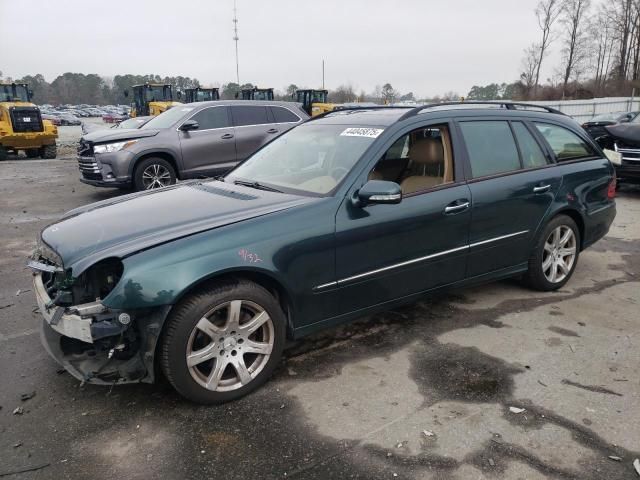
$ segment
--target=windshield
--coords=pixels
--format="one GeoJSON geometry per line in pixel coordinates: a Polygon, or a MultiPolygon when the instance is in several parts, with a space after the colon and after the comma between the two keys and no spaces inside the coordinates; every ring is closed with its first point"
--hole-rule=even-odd
{"type": "Polygon", "coordinates": [[[29,102],[28,92],[27,89],[24,85],[0,85],[0,101],[7,102],[20,101],[25,102],[29,102]]]}
{"type": "Polygon", "coordinates": [[[271,91],[267,90],[265,91],[255,91],[254,94],[254,100],[271,100],[273,99],[273,95],[271,91]]]}
{"type": "Polygon", "coordinates": [[[309,124],[297,127],[279,137],[257,152],[225,177],[232,181],[236,179],[264,184],[270,186],[318,194],[326,194],[332,191],[350,171],[358,160],[383,129],[367,127],[356,127],[344,125],[309,124]]]}
{"type": "Polygon", "coordinates": [[[607,114],[602,114],[594,116],[590,121],[591,122],[617,122],[620,118],[624,117],[624,113],[609,113],[607,114]]]}
{"type": "Polygon", "coordinates": [[[169,128],[193,110],[196,107],[182,107],[178,106],[169,109],[150,120],[140,128],[143,129],[156,129],[169,128]]]}
{"type": "Polygon", "coordinates": [[[172,101],[171,86],[146,86],[145,89],[145,99],[147,102],[156,101],[172,101]]]}
{"type": "Polygon", "coordinates": [[[213,100],[213,92],[210,90],[199,90],[197,91],[196,92],[196,101],[200,102],[213,100]]]}

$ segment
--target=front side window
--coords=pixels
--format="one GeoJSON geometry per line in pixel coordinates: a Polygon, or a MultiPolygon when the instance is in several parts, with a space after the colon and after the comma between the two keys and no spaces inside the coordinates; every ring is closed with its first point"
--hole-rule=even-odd
{"type": "Polygon", "coordinates": [[[522,160],[523,168],[527,169],[539,167],[547,165],[547,159],[540,146],[524,124],[520,122],[513,122],[512,127],[519,146],[522,160]]]}
{"type": "Polygon", "coordinates": [[[258,125],[271,123],[269,120],[266,106],[232,106],[231,108],[234,126],[239,126],[258,125]]]}
{"type": "Polygon", "coordinates": [[[594,156],[595,152],[587,143],[576,134],[565,128],[556,125],[543,123],[535,123],[536,127],[544,137],[560,162],[594,156]]]}
{"type": "Polygon", "coordinates": [[[515,171],[521,168],[518,152],[509,124],[505,121],[471,121],[459,123],[467,149],[473,178],[477,178],[515,171]]]}
{"type": "Polygon", "coordinates": [[[388,149],[369,174],[369,179],[391,181],[400,184],[404,195],[424,191],[440,185],[453,182],[454,175],[453,168],[453,155],[448,127],[444,125],[435,125],[416,129],[399,137],[388,149]]]}
{"type": "Polygon", "coordinates": [[[222,106],[220,107],[212,107],[206,108],[197,113],[190,119],[198,122],[199,126],[198,130],[205,130],[229,127],[230,123],[228,119],[227,108],[222,106]]]}
{"type": "Polygon", "coordinates": [[[382,128],[341,125],[315,124],[304,124],[290,130],[261,149],[225,177],[228,181],[241,180],[261,183],[279,189],[318,194],[326,194],[332,191],[350,171],[366,150],[382,132],[382,128]]]}

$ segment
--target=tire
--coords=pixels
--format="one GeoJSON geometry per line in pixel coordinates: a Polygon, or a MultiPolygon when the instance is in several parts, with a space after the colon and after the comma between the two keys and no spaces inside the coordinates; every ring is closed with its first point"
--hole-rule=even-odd
{"type": "Polygon", "coordinates": [[[26,153],[27,158],[36,158],[40,156],[40,149],[29,149],[25,150],[25,155],[26,153]]]}
{"type": "Polygon", "coordinates": [[[525,281],[531,288],[541,291],[552,291],[563,287],[571,277],[577,265],[580,252],[580,232],[574,220],[566,215],[557,215],[545,226],[534,247],[528,262],[528,270],[524,277],[525,281]]]}
{"type": "Polygon", "coordinates": [[[41,158],[46,159],[55,159],[57,156],[57,147],[54,143],[54,145],[46,145],[40,148],[40,154],[41,158]]]}
{"type": "Polygon", "coordinates": [[[135,191],[139,191],[148,190],[165,187],[176,183],[176,173],[174,168],[168,161],[161,158],[147,158],[139,163],[136,167],[134,175],[134,185],[135,191]]]}
{"type": "Polygon", "coordinates": [[[250,393],[267,381],[279,362],[285,342],[286,320],[278,302],[266,289],[254,283],[240,280],[236,282],[212,283],[187,297],[174,308],[166,322],[159,352],[159,360],[162,372],[177,392],[188,399],[201,404],[218,404],[237,399],[250,393]],[[193,356],[192,365],[188,365],[187,355],[193,356]]]}
{"type": "Polygon", "coordinates": [[[2,161],[7,160],[8,156],[8,152],[7,151],[4,147],[0,146],[0,161],[2,161]]]}

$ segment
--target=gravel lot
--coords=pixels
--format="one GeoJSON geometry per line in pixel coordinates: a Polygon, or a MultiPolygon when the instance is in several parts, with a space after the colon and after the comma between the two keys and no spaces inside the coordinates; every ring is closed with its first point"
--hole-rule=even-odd
{"type": "Polygon", "coordinates": [[[608,237],[582,255],[574,278],[559,293],[533,293],[512,280],[453,293],[322,333],[292,346],[272,381],[251,396],[221,407],[204,407],[185,402],[164,384],[106,388],[80,384],[51,361],[39,342],[38,328],[40,323],[25,262],[38,231],[67,209],[120,194],[81,185],[74,160],[21,160],[0,163],[1,222],[0,243],[0,453],[0,476],[27,468],[36,470],[6,477],[26,479],[78,479],[315,478],[516,479],[637,479],[631,462],[640,456],[640,287],[640,189],[625,189],[619,193],[618,217],[608,237]],[[35,397],[21,402],[21,394],[35,392],[35,397]]]}

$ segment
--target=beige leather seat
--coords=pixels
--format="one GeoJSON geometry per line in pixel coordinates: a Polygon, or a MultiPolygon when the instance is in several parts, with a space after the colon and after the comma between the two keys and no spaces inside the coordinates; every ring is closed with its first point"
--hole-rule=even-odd
{"type": "Polygon", "coordinates": [[[401,183],[402,190],[404,194],[408,194],[428,189],[444,183],[444,177],[445,163],[443,146],[441,139],[431,138],[427,138],[415,143],[409,150],[409,157],[411,160],[412,175],[404,179],[401,183]],[[438,176],[427,175],[427,166],[437,166],[441,167],[438,176]]]}

